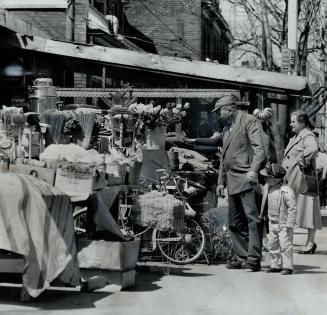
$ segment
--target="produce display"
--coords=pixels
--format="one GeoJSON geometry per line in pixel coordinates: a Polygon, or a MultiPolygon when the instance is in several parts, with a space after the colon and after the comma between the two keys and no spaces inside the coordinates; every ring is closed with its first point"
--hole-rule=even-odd
{"type": "Polygon", "coordinates": [[[99,164],[103,164],[103,157],[95,150],[86,150],[75,144],[62,145],[52,145],[48,146],[40,156],[40,160],[56,160],[63,161],[80,163],[99,164]]]}

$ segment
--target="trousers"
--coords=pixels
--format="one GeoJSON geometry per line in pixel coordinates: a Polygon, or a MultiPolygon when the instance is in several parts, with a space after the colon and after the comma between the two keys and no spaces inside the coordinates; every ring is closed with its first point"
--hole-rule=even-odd
{"type": "Polygon", "coordinates": [[[287,228],[286,226],[282,226],[277,222],[273,222],[269,221],[268,247],[271,262],[269,267],[280,269],[282,268],[293,269],[293,228],[287,228]]]}
{"type": "Polygon", "coordinates": [[[228,213],[229,229],[235,253],[236,253],[238,260],[242,261],[246,260],[255,264],[260,264],[262,253],[262,224],[257,222],[258,210],[256,203],[255,194],[254,190],[251,189],[237,194],[229,195],[228,197],[229,211],[228,213]]]}

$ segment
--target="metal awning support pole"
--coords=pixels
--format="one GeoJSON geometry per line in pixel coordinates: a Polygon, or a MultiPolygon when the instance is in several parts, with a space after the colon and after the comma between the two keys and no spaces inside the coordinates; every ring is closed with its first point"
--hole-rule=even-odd
{"type": "Polygon", "coordinates": [[[106,87],[106,68],[104,65],[102,68],[102,89],[105,89],[106,87]]]}

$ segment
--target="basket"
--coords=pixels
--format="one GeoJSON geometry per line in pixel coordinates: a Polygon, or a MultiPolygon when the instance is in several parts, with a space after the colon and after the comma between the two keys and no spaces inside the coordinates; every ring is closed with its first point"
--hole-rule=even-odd
{"type": "Polygon", "coordinates": [[[184,209],[183,205],[181,201],[177,199],[172,195],[156,191],[152,191],[150,192],[139,196],[133,209],[134,219],[134,223],[144,227],[152,227],[157,229],[161,231],[169,231],[182,232],[184,229],[184,209]]]}

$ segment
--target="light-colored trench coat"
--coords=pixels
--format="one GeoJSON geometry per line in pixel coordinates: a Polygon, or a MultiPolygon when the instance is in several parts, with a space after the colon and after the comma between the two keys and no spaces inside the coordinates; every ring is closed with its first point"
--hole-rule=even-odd
{"type": "Polygon", "coordinates": [[[321,229],[321,220],[319,200],[318,196],[314,197],[306,196],[300,193],[301,170],[298,163],[302,163],[303,159],[306,167],[310,162],[316,170],[316,156],[318,151],[318,147],[315,135],[309,129],[305,128],[299,132],[299,134],[291,139],[285,150],[282,165],[287,170],[286,176],[287,182],[294,192],[297,202],[297,217],[296,222],[298,227],[314,229],[321,229]]]}

